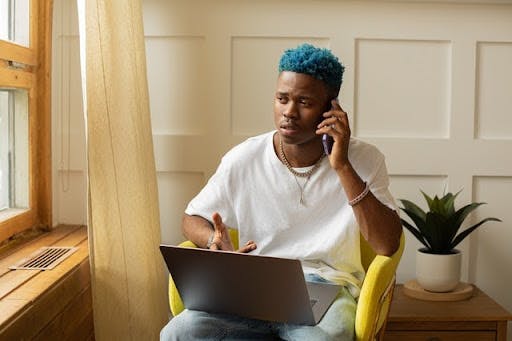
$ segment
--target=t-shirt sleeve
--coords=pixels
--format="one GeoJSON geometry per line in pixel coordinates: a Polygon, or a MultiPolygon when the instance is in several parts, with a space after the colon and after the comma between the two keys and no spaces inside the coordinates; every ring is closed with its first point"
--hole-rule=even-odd
{"type": "Polygon", "coordinates": [[[386,165],[384,155],[379,160],[376,167],[375,171],[369,179],[368,179],[371,192],[380,202],[387,206],[391,209],[397,211],[397,206],[395,201],[389,189],[389,178],[386,165]]]}
{"type": "Polygon", "coordinates": [[[230,164],[224,157],[218,168],[202,190],[193,198],[185,209],[185,213],[189,215],[195,215],[203,217],[211,222],[213,213],[218,212],[221,216],[225,225],[231,228],[237,228],[237,226],[231,203],[230,193],[228,189],[230,178],[230,164]]]}

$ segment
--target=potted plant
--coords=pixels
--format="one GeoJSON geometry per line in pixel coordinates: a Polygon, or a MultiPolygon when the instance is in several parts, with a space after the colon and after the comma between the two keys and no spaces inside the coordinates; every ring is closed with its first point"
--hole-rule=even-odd
{"type": "Polygon", "coordinates": [[[416,278],[420,286],[426,290],[436,292],[447,292],[456,288],[460,281],[461,253],[455,247],[464,239],[484,223],[490,221],[502,221],[496,218],[486,218],[459,233],[459,229],[469,213],[484,203],[480,202],[471,203],[455,211],[454,202],[460,191],[455,194],[449,193],[440,198],[436,195],[433,199],[421,191],[430,209],[426,212],[411,201],[403,199],[398,200],[404,205],[400,208],[412,220],[413,224],[401,218],[403,226],[413,234],[424,246],[417,251],[416,266],[416,278]]]}

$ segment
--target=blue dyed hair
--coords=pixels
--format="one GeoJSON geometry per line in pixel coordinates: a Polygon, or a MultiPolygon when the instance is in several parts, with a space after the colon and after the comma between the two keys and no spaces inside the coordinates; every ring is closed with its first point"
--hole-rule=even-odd
{"type": "Polygon", "coordinates": [[[281,57],[279,64],[279,73],[286,71],[307,74],[326,83],[328,87],[332,89],[337,96],[339,92],[342,82],[344,67],[339,61],[337,57],[333,55],[331,51],[325,48],[318,48],[310,44],[304,43],[295,48],[286,50],[281,57]]]}

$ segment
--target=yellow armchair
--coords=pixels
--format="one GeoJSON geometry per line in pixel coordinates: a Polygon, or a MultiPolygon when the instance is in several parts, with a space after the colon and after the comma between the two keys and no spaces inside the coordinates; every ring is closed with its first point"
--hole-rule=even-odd
{"type": "MultiPolygon", "coordinates": [[[[363,237],[361,237],[361,258],[362,264],[366,271],[366,275],[363,283],[358,301],[355,320],[355,333],[357,341],[382,340],[395,282],[395,273],[403,251],[405,243],[404,235],[402,233],[399,249],[390,257],[376,255],[363,237]]],[[[175,316],[185,309],[179,294],[171,277],[169,279],[169,299],[171,312],[175,316]]],[[[231,239],[235,243],[234,247],[238,249],[238,236],[236,230],[230,230],[231,239]]],[[[195,247],[192,242],[186,241],[180,246],[195,247]]]]}
{"type": "Polygon", "coordinates": [[[355,320],[355,333],[357,341],[383,340],[384,330],[392,298],[395,282],[395,274],[405,246],[405,237],[402,232],[399,249],[390,257],[377,255],[362,236],[360,237],[361,257],[362,264],[366,271],[366,275],[363,283],[358,301],[355,320]]]}

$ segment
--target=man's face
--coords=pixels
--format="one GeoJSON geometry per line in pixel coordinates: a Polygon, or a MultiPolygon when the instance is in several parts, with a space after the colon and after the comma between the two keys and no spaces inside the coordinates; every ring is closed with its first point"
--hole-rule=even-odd
{"type": "Polygon", "coordinates": [[[317,126],[323,119],[322,114],[330,108],[330,100],[325,83],[309,75],[287,71],[283,71],[278,78],[276,91],[274,101],[274,122],[280,136],[285,143],[290,144],[301,144],[313,141],[320,137],[315,134],[317,126]]]}

